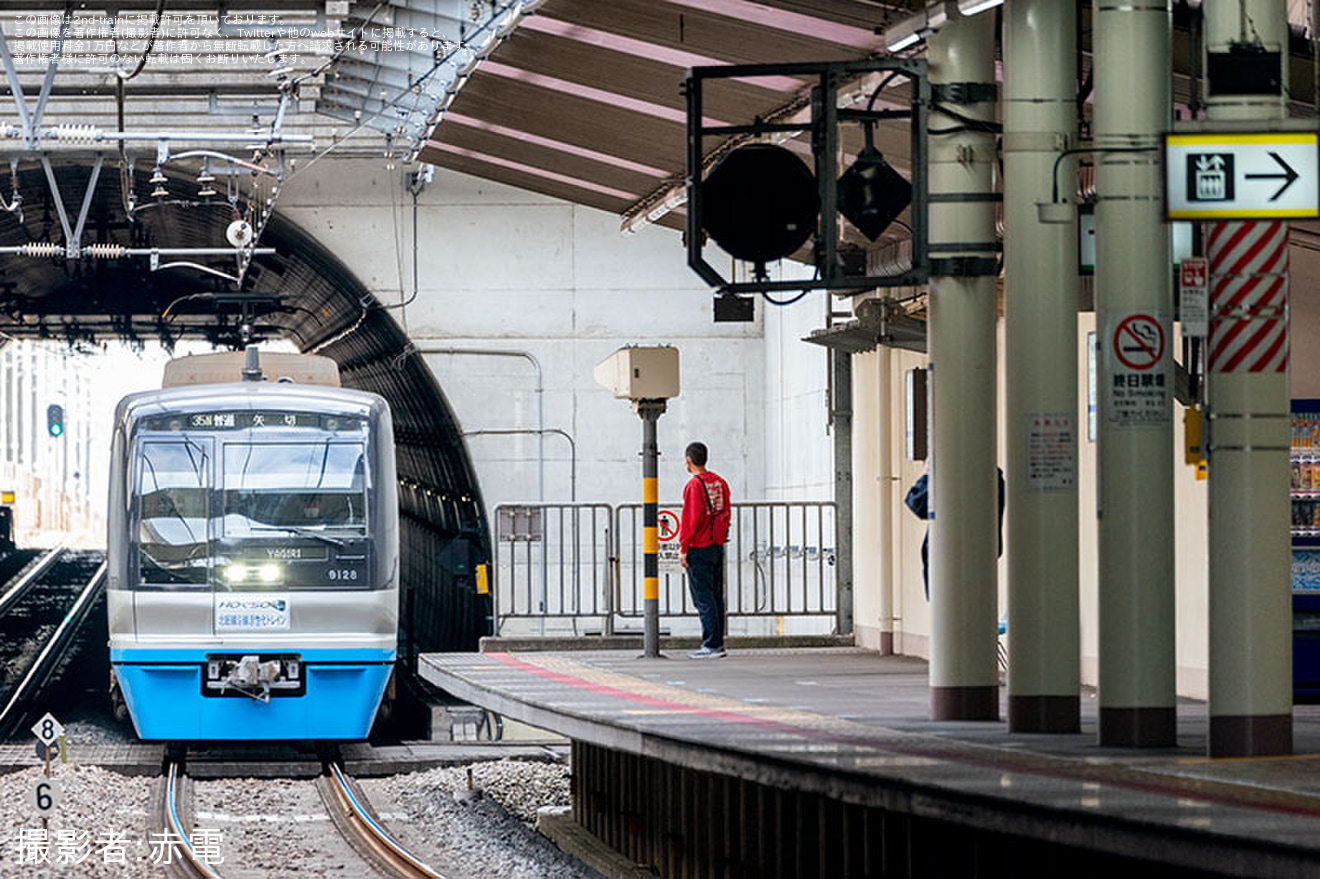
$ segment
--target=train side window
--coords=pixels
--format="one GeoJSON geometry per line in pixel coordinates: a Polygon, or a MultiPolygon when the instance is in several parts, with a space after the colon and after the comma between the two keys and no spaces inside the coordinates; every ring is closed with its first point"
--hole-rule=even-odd
{"type": "Polygon", "coordinates": [[[148,442],[143,444],[138,476],[139,550],[141,581],[152,584],[207,584],[209,563],[208,519],[209,457],[205,448],[194,441],[162,443],[148,442]]]}

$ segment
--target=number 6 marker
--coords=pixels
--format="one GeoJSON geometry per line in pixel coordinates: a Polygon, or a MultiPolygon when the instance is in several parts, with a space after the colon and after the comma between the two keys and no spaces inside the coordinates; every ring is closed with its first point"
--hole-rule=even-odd
{"type": "Polygon", "coordinates": [[[29,792],[28,802],[35,813],[40,816],[45,817],[54,811],[59,802],[62,790],[59,780],[41,777],[34,780],[29,792]]]}

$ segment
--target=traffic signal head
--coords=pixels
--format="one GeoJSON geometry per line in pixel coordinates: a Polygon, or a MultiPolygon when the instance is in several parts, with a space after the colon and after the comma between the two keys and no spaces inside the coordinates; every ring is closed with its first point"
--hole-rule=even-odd
{"type": "Polygon", "coordinates": [[[47,409],[47,413],[48,433],[53,437],[58,437],[63,435],[64,431],[64,411],[61,405],[55,404],[50,404],[47,409]]]}

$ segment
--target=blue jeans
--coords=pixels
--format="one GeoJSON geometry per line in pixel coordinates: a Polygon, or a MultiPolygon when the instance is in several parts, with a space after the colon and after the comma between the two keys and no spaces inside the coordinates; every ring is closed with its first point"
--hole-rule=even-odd
{"type": "Polygon", "coordinates": [[[693,547],[688,550],[687,580],[691,596],[700,618],[703,638],[702,646],[711,649],[722,649],[724,642],[725,601],[724,596],[724,547],[712,545],[705,547],[693,547]]]}

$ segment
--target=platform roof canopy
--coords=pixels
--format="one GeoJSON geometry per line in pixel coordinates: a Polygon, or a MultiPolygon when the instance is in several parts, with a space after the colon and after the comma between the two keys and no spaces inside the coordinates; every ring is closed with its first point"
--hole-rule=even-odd
{"type": "MultiPolygon", "coordinates": [[[[279,210],[277,186],[333,152],[408,166],[414,159],[618,214],[626,231],[651,222],[679,229],[685,224],[686,114],[683,81],[693,66],[857,60],[886,54],[880,31],[911,18],[926,0],[287,0],[37,0],[0,7],[0,21],[15,53],[15,74],[33,108],[44,86],[50,88],[43,124],[74,133],[83,127],[107,132],[128,131],[277,132],[286,139],[261,154],[280,170],[245,200],[279,210]],[[49,21],[67,10],[87,29],[117,35],[118,60],[96,60],[98,42],[65,46],[65,57],[52,75],[43,59],[56,39],[49,21]],[[163,11],[166,23],[150,56],[143,26],[163,11]],[[311,34],[288,38],[274,23],[311,34]],[[428,22],[448,35],[425,38],[428,22]],[[405,46],[380,47],[378,41],[402,38],[405,46]]],[[[708,123],[740,124],[799,113],[809,100],[810,79],[779,75],[721,81],[706,88],[703,107],[708,123]]],[[[136,141],[135,171],[109,153],[105,178],[116,178],[122,192],[88,200],[95,210],[109,200],[108,219],[91,232],[106,240],[120,239],[114,205],[132,191],[142,205],[151,200],[154,142],[136,141]]],[[[1295,113],[1311,109],[1310,47],[1305,39],[1308,4],[1289,1],[1294,27],[1290,84],[1295,113]]],[[[169,247],[170,233],[206,226],[182,243],[194,246],[218,240],[224,223],[188,216],[162,226],[149,244],[169,247]]],[[[41,196],[47,177],[10,137],[0,139],[0,152],[24,162],[17,179],[29,206],[41,196]]],[[[907,120],[883,123],[875,145],[900,172],[908,167],[907,120]]],[[[1197,0],[1174,0],[1174,70],[1190,70],[1186,27],[1197,0]]],[[[172,158],[164,168],[171,200],[192,194],[179,180],[200,171],[172,158]]],[[[843,129],[841,167],[863,147],[858,125],[843,129]]],[[[906,106],[906,84],[899,78],[879,96],[881,105],[906,106]]],[[[24,258],[0,260],[0,282],[25,273],[24,258]]],[[[1192,91],[1186,74],[1174,72],[1174,100],[1186,104],[1192,91]]],[[[784,144],[810,163],[811,147],[801,136],[784,144]]],[[[1089,3],[1081,16],[1083,55],[1089,57],[1089,3]]],[[[896,224],[876,244],[900,244],[906,237],[896,224]]],[[[46,285],[23,279],[28,300],[40,298],[46,285]]],[[[18,246],[28,238],[0,231],[1,244],[18,246]]],[[[17,106],[9,103],[0,123],[12,123],[17,106]]],[[[83,179],[74,174],[72,200],[83,179]]],[[[854,229],[844,234],[865,247],[854,229]]],[[[924,53],[921,43],[904,53],[924,53]]]]}
{"type": "MultiPolygon", "coordinates": [[[[427,162],[628,216],[649,211],[682,184],[685,164],[686,108],[682,87],[688,67],[861,59],[884,50],[874,28],[907,15],[904,4],[833,0],[546,0],[471,77],[420,154],[427,162]]],[[[727,83],[705,95],[706,118],[729,124],[747,124],[756,116],[767,117],[806,98],[809,80],[780,76],[727,83]]],[[[682,225],[682,209],[666,213],[658,222],[675,227],[682,225]]]]}

